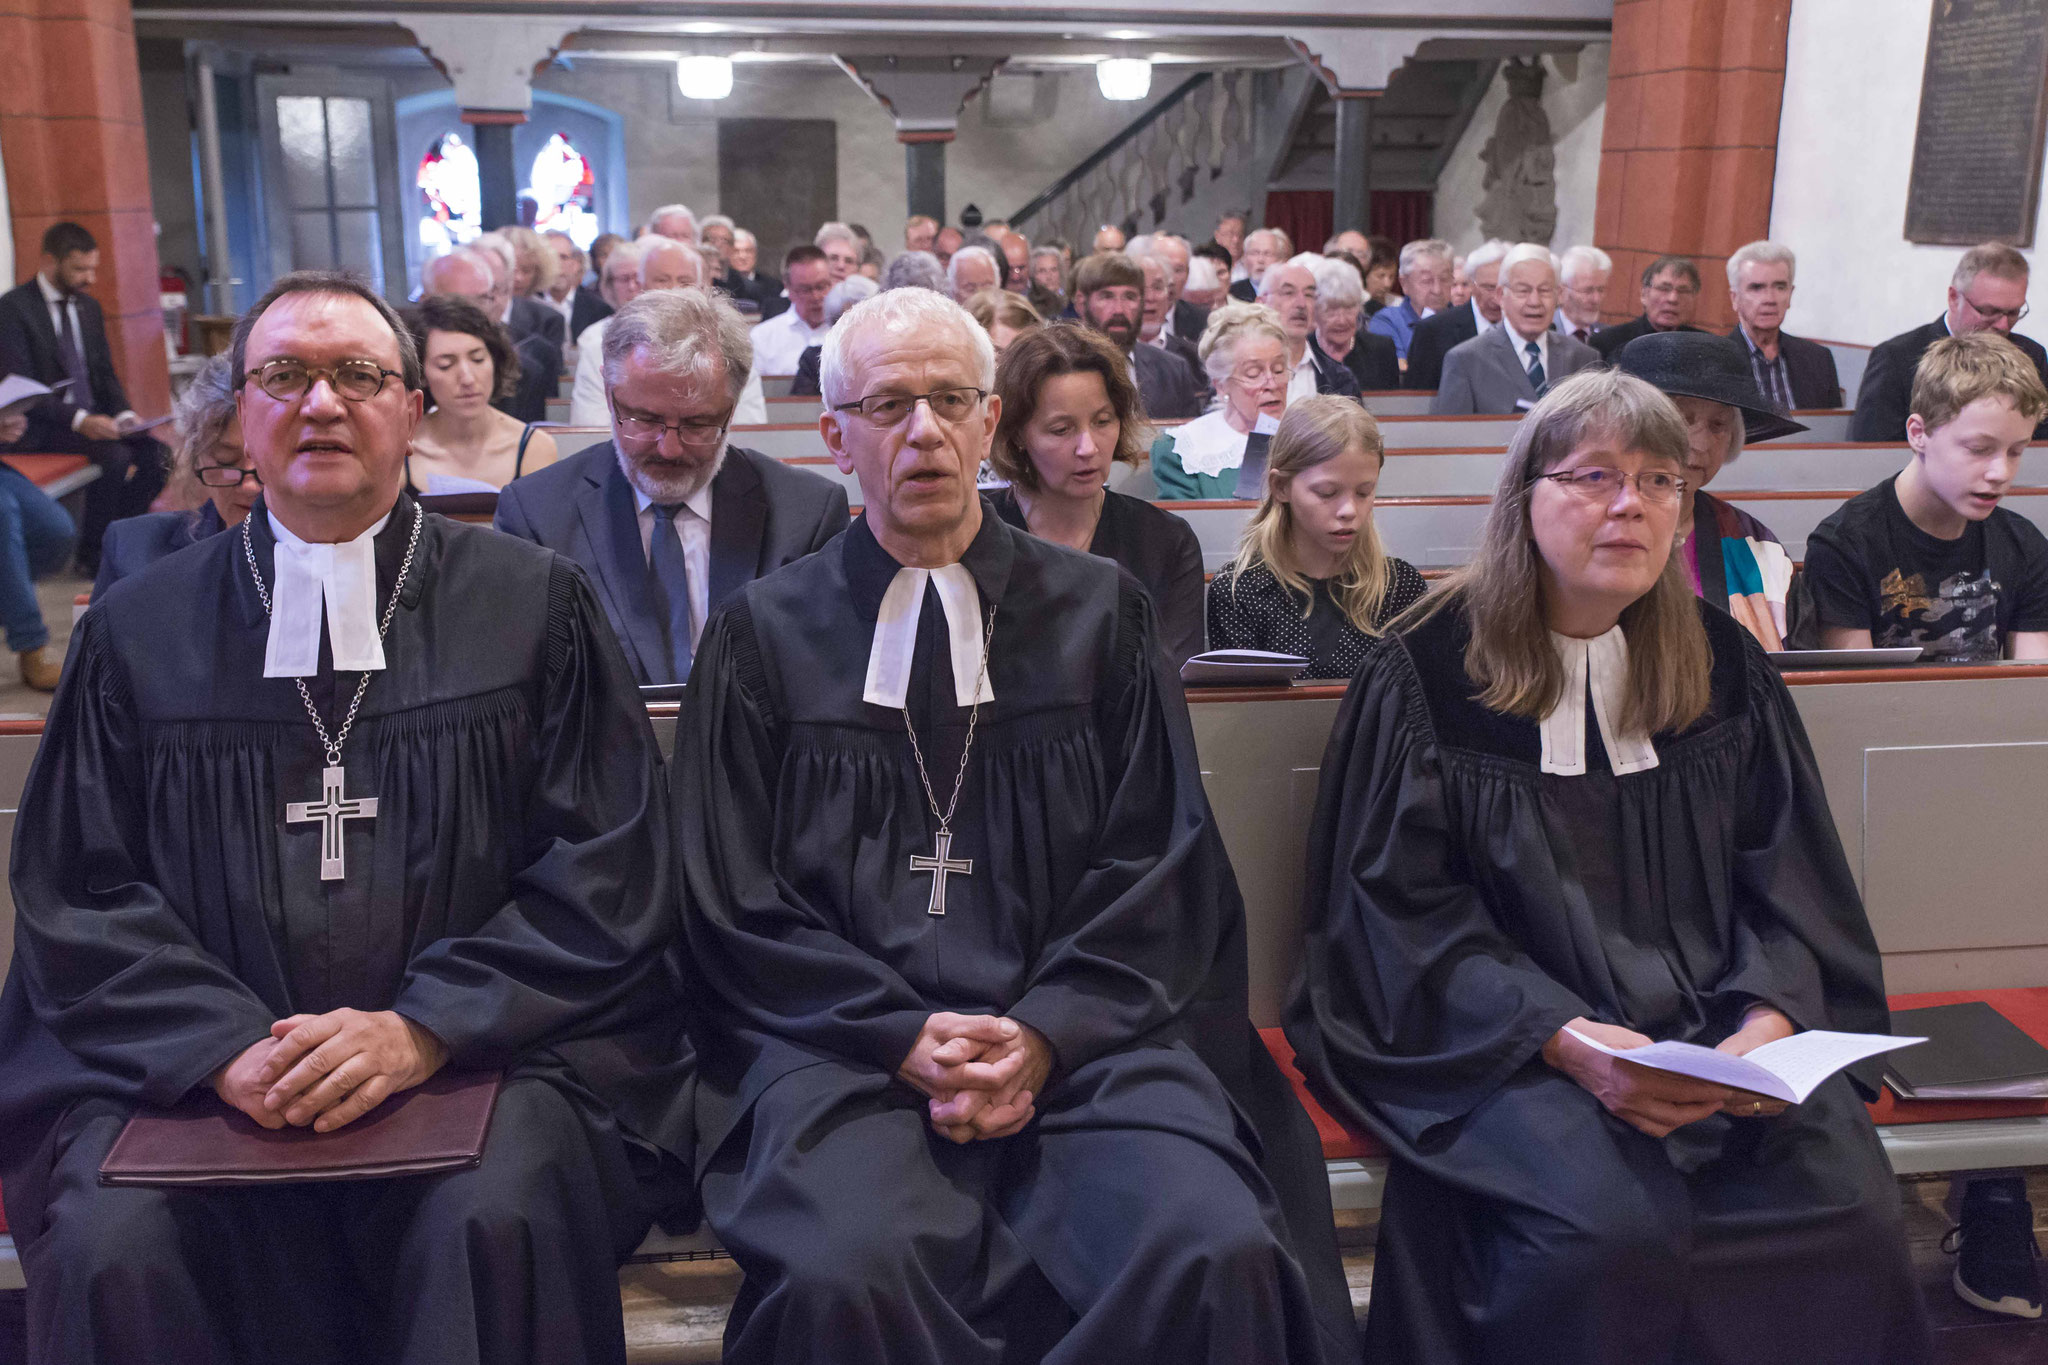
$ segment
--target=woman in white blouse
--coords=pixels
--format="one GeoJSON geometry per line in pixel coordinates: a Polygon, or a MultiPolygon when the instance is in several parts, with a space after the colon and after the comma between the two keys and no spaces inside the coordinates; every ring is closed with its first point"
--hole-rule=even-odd
{"type": "Polygon", "coordinates": [[[1285,409],[1289,376],[1288,339],[1273,311],[1261,304],[1232,302],[1212,312],[1197,349],[1218,397],[1210,412],[1160,436],[1150,451],[1158,501],[1235,499],[1238,475],[1250,433],[1262,414],[1277,421],[1285,409]]]}

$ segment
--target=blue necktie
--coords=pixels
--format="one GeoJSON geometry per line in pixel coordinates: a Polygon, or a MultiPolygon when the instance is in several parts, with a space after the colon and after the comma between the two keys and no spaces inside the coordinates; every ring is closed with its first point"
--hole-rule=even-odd
{"type": "Polygon", "coordinates": [[[1527,367],[1528,378],[1537,396],[1542,397],[1547,389],[1547,377],[1542,363],[1540,343],[1531,339],[1524,344],[1528,356],[1527,367]]]}
{"type": "Polygon", "coordinates": [[[689,578],[685,555],[675,521],[684,504],[651,504],[655,519],[652,530],[650,553],[650,577],[655,601],[662,610],[661,620],[673,670],[670,682],[688,681],[693,660],[689,578]]]}

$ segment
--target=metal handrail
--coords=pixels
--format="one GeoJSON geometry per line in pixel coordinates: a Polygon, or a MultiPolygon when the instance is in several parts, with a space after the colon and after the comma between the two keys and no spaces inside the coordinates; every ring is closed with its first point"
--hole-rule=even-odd
{"type": "Polygon", "coordinates": [[[1190,77],[1157,104],[1011,215],[1008,220],[1013,226],[1020,225],[1054,201],[1203,84],[1212,79],[1212,73],[1202,72],[1190,77]]]}

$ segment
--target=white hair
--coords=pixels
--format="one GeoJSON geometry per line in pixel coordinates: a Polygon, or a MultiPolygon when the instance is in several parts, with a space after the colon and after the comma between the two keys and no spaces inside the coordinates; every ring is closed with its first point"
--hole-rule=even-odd
{"type": "Polygon", "coordinates": [[[1264,299],[1277,272],[1282,269],[1298,267],[1309,272],[1312,282],[1316,280],[1317,267],[1329,259],[1317,253],[1303,252],[1269,266],[1262,274],[1255,287],[1258,297],[1264,299]]]}
{"type": "Polygon", "coordinates": [[[1212,291],[1220,287],[1221,283],[1217,263],[1207,256],[1193,256],[1190,261],[1189,272],[1186,289],[1199,292],[1212,291]]]}
{"type": "Polygon", "coordinates": [[[605,270],[609,270],[614,262],[624,262],[631,265],[637,274],[643,251],[641,242],[634,240],[621,240],[613,245],[605,260],[605,270]]]}
{"type": "Polygon", "coordinates": [[[948,284],[947,269],[940,264],[936,255],[928,251],[906,251],[891,259],[885,267],[881,284],[884,290],[911,287],[919,287],[944,292],[948,284]]]}
{"type": "Polygon", "coordinates": [[[1007,270],[1007,262],[999,262],[992,251],[985,247],[977,245],[960,248],[954,253],[946,267],[947,284],[957,292],[960,268],[963,261],[972,256],[986,260],[993,271],[996,286],[1000,286],[1007,270]]]}
{"type": "Polygon", "coordinates": [[[1500,274],[1503,285],[1512,270],[1519,265],[1532,262],[1540,262],[1550,270],[1554,279],[1557,272],[1557,261],[1547,246],[1537,243],[1523,242],[1510,247],[1501,262],[1500,274]]]}
{"type": "Polygon", "coordinates": [[[733,231],[735,245],[744,244],[750,246],[758,246],[756,235],[749,230],[742,227],[735,227],[733,231]]]}
{"type": "Polygon", "coordinates": [[[1428,257],[1440,259],[1448,266],[1454,262],[1455,253],[1449,243],[1439,239],[1418,239],[1405,244],[1399,253],[1398,273],[1404,276],[1410,273],[1423,258],[1428,257]]]}
{"type": "Polygon", "coordinates": [[[1789,248],[1770,240],[1759,240],[1740,246],[1728,259],[1726,265],[1727,277],[1731,289],[1737,288],[1742,267],[1749,264],[1770,265],[1782,264],[1788,268],[1788,281],[1796,275],[1796,256],[1789,248]]]}
{"type": "Polygon", "coordinates": [[[721,214],[714,214],[707,216],[697,223],[700,238],[705,231],[713,227],[722,227],[737,235],[738,229],[734,220],[729,216],[721,214]]]}
{"type": "MultiPolygon", "coordinates": [[[[1577,273],[1581,270],[1592,270],[1604,278],[1612,274],[1613,262],[1609,255],[1595,246],[1581,244],[1569,247],[1563,255],[1559,272],[1561,280],[1577,273]]],[[[1731,267],[1731,282],[1733,277],[1731,267]]]]}
{"type": "Polygon", "coordinates": [[[656,256],[666,252],[678,252],[691,259],[698,272],[696,282],[698,286],[709,288],[717,277],[717,272],[711,265],[705,252],[695,245],[654,234],[652,240],[641,241],[638,255],[643,282],[647,267],[656,256]]]}
{"type": "Polygon", "coordinates": [[[827,326],[836,323],[843,314],[856,304],[881,292],[881,286],[864,275],[854,273],[835,285],[828,292],[824,304],[824,320],[827,326]]]}
{"type": "Polygon", "coordinates": [[[1142,262],[1147,259],[1158,259],[1159,246],[1156,237],[1152,234],[1144,234],[1129,239],[1122,252],[1135,261],[1142,262]]]}
{"type": "Polygon", "coordinates": [[[1310,267],[1316,279],[1317,293],[1316,307],[1319,315],[1327,309],[1362,307],[1364,302],[1364,283],[1358,271],[1349,261],[1337,257],[1317,257],[1317,263],[1310,267]]]}
{"type": "Polygon", "coordinates": [[[1492,239],[1477,247],[1464,258],[1464,267],[1468,278],[1478,270],[1501,261],[1506,257],[1512,245],[1501,239],[1492,239]]]}
{"type": "Polygon", "coordinates": [[[686,205],[678,203],[671,203],[657,208],[650,213],[643,227],[643,234],[652,235],[666,235],[658,232],[656,225],[667,217],[678,215],[688,218],[693,237],[697,231],[696,217],[686,205]]]}
{"type": "Polygon", "coordinates": [[[849,353],[856,338],[869,331],[878,331],[893,339],[928,338],[935,329],[949,326],[960,332],[965,340],[977,386],[993,392],[995,380],[995,353],[988,335],[961,305],[933,290],[909,287],[882,292],[851,307],[822,342],[820,361],[820,385],[828,409],[857,399],[859,375],[850,371],[849,353]]]}
{"type": "Polygon", "coordinates": [[[516,247],[501,232],[482,233],[469,244],[470,249],[489,252],[501,262],[508,272],[516,271],[517,263],[516,247]]]}
{"type": "Polygon", "coordinates": [[[1252,231],[1245,236],[1244,243],[1248,246],[1254,238],[1260,239],[1277,248],[1286,238],[1276,229],[1268,227],[1261,227],[1252,231]]]}
{"type": "Polygon", "coordinates": [[[828,221],[822,225],[815,234],[813,244],[822,250],[829,241],[840,240],[847,242],[858,248],[860,244],[859,237],[846,222],[828,221]]]}

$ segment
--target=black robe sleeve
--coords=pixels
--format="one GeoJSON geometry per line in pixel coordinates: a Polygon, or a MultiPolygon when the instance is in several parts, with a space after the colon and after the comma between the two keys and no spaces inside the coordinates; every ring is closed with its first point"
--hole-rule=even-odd
{"type": "Polygon", "coordinates": [[[1786,686],[1754,641],[1745,640],[1754,727],[1743,787],[1747,799],[1736,830],[1733,864],[1738,910],[1729,970],[1714,987],[1732,1019],[1750,1002],[1763,1002],[1780,1010],[1800,1028],[1882,1033],[1890,1030],[1879,952],[1837,833],[1808,739],[1786,686]]]}
{"type": "Polygon", "coordinates": [[[13,845],[11,880],[16,916],[14,972],[20,974],[37,1017],[59,1042],[92,1070],[115,1077],[146,1103],[169,1106],[267,1033],[277,1014],[211,952],[158,888],[146,842],[148,787],[130,690],[106,631],[105,612],[88,612],[82,620],[23,797],[13,845]]]}
{"type": "Polygon", "coordinates": [[[1231,878],[1206,800],[1186,706],[1174,667],[1159,648],[1154,612],[1133,578],[1122,578],[1117,651],[1099,711],[1108,801],[1088,872],[1055,914],[1026,991],[1008,1013],[1046,1035],[1066,1072],[1154,1033],[1181,1014],[1210,980],[1233,927],[1226,921],[1239,902],[1215,889],[1231,878]]]}
{"type": "Polygon", "coordinates": [[[1365,1116],[1365,1097],[1412,1140],[1430,1127],[1464,1115],[1527,1063],[1564,1023],[1597,1012],[1548,974],[1501,930],[1479,890],[1462,871],[1439,755],[1413,666],[1399,638],[1377,640],[1347,694],[1324,759],[1317,809],[1310,832],[1303,905],[1305,944],[1288,1011],[1287,1034],[1308,1073],[1339,1089],[1330,1098],[1355,1117],[1365,1116]]]}
{"type": "Polygon", "coordinates": [[[671,767],[686,937],[702,986],[716,998],[718,1011],[747,1030],[787,1040],[817,1053],[855,1058],[893,1074],[931,1013],[918,992],[897,973],[844,936],[827,911],[808,902],[775,868],[775,792],[781,760],[750,612],[743,596],[716,613],[704,631],[681,712],[671,767]]]}
{"type": "Polygon", "coordinates": [[[609,1027],[640,1004],[674,930],[665,791],[656,741],[634,679],[580,569],[558,557],[550,571],[547,659],[536,745],[536,768],[524,820],[530,861],[512,875],[508,902],[472,934],[437,940],[412,960],[393,1009],[439,1036],[460,1066],[504,1065],[533,1047],[609,1027]]]}

